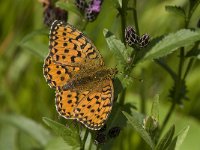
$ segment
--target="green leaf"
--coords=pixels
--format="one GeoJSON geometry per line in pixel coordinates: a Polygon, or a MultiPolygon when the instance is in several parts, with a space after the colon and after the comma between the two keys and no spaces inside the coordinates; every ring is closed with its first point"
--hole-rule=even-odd
{"type": "Polygon", "coordinates": [[[74,148],[67,143],[66,143],[62,137],[56,137],[51,140],[49,142],[45,148],[45,150],[72,150],[73,149],[74,150],[74,148]]]}
{"type": "Polygon", "coordinates": [[[172,12],[181,16],[184,18],[186,17],[185,12],[183,8],[179,6],[165,6],[166,11],[171,12],[172,12]]]}
{"type": "Polygon", "coordinates": [[[35,37],[38,36],[44,35],[48,35],[49,31],[46,29],[39,29],[37,30],[36,30],[32,32],[27,35],[20,41],[19,45],[31,40],[35,37]]]}
{"type": "Polygon", "coordinates": [[[177,137],[175,137],[172,141],[167,149],[168,150],[175,150],[177,139],[177,137]]]}
{"type": "Polygon", "coordinates": [[[194,31],[192,31],[188,29],[183,29],[176,32],[177,33],[172,33],[166,36],[159,42],[145,55],[144,59],[154,59],[162,57],[167,55],[173,52],[179,48],[187,45],[192,44],[197,41],[200,40],[200,32],[194,31]]]}
{"type": "Polygon", "coordinates": [[[7,123],[12,125],[21,130],[29,135],[39,143],[40,145],[45,146],[52,137],[47,129],[46,129],[42,126],[31,120],[22,116],[16,115],[12,114],[14,115],[1,114],[0,117],[0,123],[7,123]]]}
{"type": "Polygon", "coordinates": [[[196,42],[195,45],[191,48],[192,49],[188,51],[186,55],[186,57],[193,57],[198,58],[198,55],[200,55],[200,48],[199,47],[200,41],[196,42]]]}
{"type": "Polygon", "coordinates": [[[163,138],[162,136],[162,138],[156,147],[156,150],[166,150],[169,146],[171,144],[172,140],[175,130],[175,126],[173,125],[164,136],[163,138]]]}
{"type": "Polygon", "coordinates": [[[16,144],[16,139],[18,138],[19,134],[16,128],[8,124],[0,124],[0,149],[3,150],[13,150],[17,149],[16,144]]]}
{"type": "Polygon", "coordinates": [[[178,135],[177,138],[178,138],[176,143],[176,147],[175,150],[179,150],[181,145],[182,144],[186,137],[190,127],[188,126],[182,130],[178,135]]]}
{"type": "Polygon", "coordinates": [[[48,118],[44,117],[43,120],[56,134],[60,136],[64,139],[66,143],[74,149],[80,149],[81,141],[80,142],[80,137],[77,131],[78,130],[76,130],[72,128],[67,127],[63,125],[48,118]]]}
{"type": "Polygon", "coordinates": [[[140,135],[149,146],[153,149],[154,149],[154,144],[149,135],[145,130],[142,125],[142,122],[138,119],[141,117],[138,113],[134,111],[132,113],[134,114],[131,116],[127,113],[123,111],[122,113],[123,113],[128,120],[128,121],[132,126],[140,135]]]}
{"type": "Polygon", "coordinates": [[[48,44],[45,44],[47,45],[37,42],[33,41],[29,41],[20,45],[22,46],[22,47],[30,51],[31,52],[35,55],[39,57],[42,62],[43,60],[46,56],[48,52],[48,44]]]}
{"type": "Polygon", "coordinates": [[[197,9],[200,3],[200,0],[190,0],[190,8],[189,17],[191,17],[195,11],[196,9],[196,7],[197,9]]]}
{"type": "Polygon", "coordinates": [[[119,64],[126,64],[127,61],[126,61],[129,56],[128,51],[125,46],[120,40],[116,38],[114,34],[109,31],[107,30],[109,29],[104,29],[103,33],[105,38],[110,50],[111,50],[116,57],[119,62],[119,64]]]}
{"type": "Polygon", "coordinates": [[[43,44],[39,38],[42,38],[42,34],[43,36],[47,36],[48,35],[48,31],[45,29],[39,29],[41,30],[37,30],[29,34],[22,39],[18,45],[28,50],[37,56],[39,56],[42,61],[46,56],[48,52],[48,43],[44,44],[43,44]]]}
{"type": "Polygon", "coordinates": [[[80,12],[79,12],[77,8],[74,4],[74,3],[69,2],[65,1],[67,2],[58,1],[57,3],[56,1],[56,7],[60,7],[60,8],[70,12],[72,12],[78,15],[78,16],[82,16],[80,12]]]}

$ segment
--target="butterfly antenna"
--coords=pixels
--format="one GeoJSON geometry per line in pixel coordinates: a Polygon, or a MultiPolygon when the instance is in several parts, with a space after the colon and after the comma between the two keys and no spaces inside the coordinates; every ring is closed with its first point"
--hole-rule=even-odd
{"type": "Polygon", "coordinates": [[[119,74],[124,76],[126,78],[131,78],[140,82],[143,82],[143,79],[141,78],[131,76],[127,75],[123,75],[125,74],[121,72],[118,72],[119,74]]]}

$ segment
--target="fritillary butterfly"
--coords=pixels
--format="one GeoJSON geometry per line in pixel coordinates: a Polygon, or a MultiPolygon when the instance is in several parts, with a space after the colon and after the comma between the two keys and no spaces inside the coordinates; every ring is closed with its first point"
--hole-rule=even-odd
{"type": "Polygon", "coordinates": [[[94,130],[98,130],[102,128],[105,123],[111,111],[114,95],[114,91],[112,78],[113,78],[117,71],[116,69],[112,69],[104,67],[104,62],[101,55],[97,49],[87,37],[81,32],[72,26],[68,24],[61,21],[55,20],[52,24],[50,31],[49,39],[49,49],[50,51],[44,62],[43,70],[45,79],[50,87],[56,89],[56,99],[55,97],[56,108],[59,114],[63,117],[67,119],[73,119],[77,120],[82,123],[88,128],[94,130]]]}

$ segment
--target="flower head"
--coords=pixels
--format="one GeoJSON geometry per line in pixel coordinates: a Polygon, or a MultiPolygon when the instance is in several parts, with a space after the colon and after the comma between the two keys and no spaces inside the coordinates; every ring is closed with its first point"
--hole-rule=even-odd
{"type": "Polygon", "coordinates": [[[132,47],[133,46],[136,44],[138,44],[140,38],[139,37],[136,33],[135,29],[133,27],[129,26],[125,29],[125,39],[127,44],[132,47]]]}
{"type": "Polygon", "coordinates": [[[148,34],[145,34],[140,37],[138,34],[137,36],[137,34],[133,27],[129,26],[127,28],[126,26],[125,33],[125,39],[127,44],[132,47],[136,46],[141,48],[145,47],[149,44],[149,40],[150,38],[148,34]]]}
{"type": "Polygon", "coordinates": [[[54,4],[52,4],[50,0],[43,0],[39,1],[43,4],[44,12],[43,11],[44,18],[44,24],[50,27],[51,25],[54,20],[59,20],[66,21],[68,16],[68,12],[59,8],[55,7],[54,4]]]}
{"type": "Polygon", "coordinates": [[[141,48],[146,47],[149,43],[149,35],[147,34],[145,34],[141,36],[139,40],[139,43],[138,43],[141,48]]]}
{"type": "Polygon", "coordinates": [[[101,8],[101,3],[102,5],[103,0],[91,0],[88,5],[87,2],[84,0],[76,0],[75,3],[76,6],[82,11],[84,11],[85,17],[87,20],[91,22],[95,20],[100,12],[101,8]]]}

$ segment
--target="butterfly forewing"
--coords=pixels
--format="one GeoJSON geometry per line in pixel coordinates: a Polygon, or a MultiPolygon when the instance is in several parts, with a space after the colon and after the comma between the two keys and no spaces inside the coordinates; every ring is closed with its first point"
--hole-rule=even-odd
{"type": "Polygon", "coordinates": [[[90,40],[79,31],[70,25],[68,24],[64,24],[63,22],[59,21],[54,21],[51,28],[50,33],[50,38],[49,47],[50,51],[48,56],[47,57],[44,62],[44,75],[49,85],[53,88],[57,87],[61,87],[67,83],[74,75],[78,73],[81,69],[91,65],[99,66],[103,66],[104,64],[103,60],[99,52],[96,48],[90,41],[90,40]],[[57,67],[60,66],[62,67],[57,67]]]}

